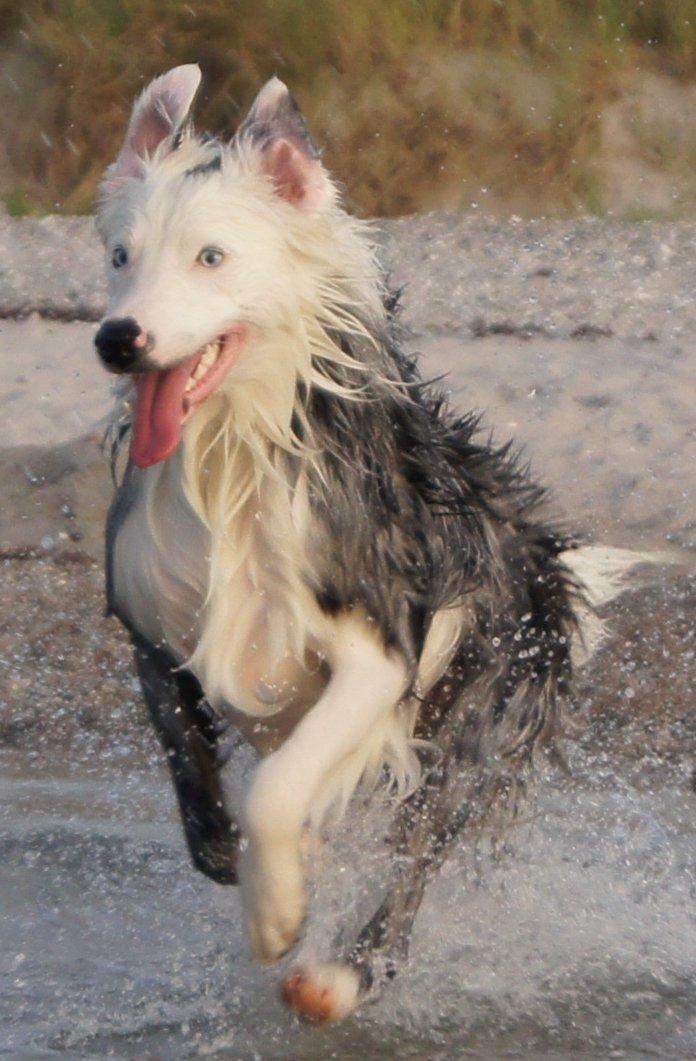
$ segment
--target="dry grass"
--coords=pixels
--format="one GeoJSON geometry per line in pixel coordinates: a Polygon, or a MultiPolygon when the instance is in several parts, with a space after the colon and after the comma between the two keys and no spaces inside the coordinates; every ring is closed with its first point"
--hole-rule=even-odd
{"type": "Polygon", "coordinates": [[[100,171],[117,150],[132,98],[146,80],[178,62],[201,61],[206,81],[198,107],[198,124],[229,136],[261,81],[276,72],[291,85],[307,114],[318,141],[326,146],[326,160],[345,185],[351,203],[364,215],[391,215],[438,207],[526,213],[562,213],[603,210],[607,205],[601,167],[601,114],[616,98],[627,71],[646,68],[687,80],[696,76],[696,13],[690,0],[384,0],[69,0],[0,0],[1,93],[4,153],[0,165],[6,204],[16,214],[30,209],[89,210],[100,171]]]}

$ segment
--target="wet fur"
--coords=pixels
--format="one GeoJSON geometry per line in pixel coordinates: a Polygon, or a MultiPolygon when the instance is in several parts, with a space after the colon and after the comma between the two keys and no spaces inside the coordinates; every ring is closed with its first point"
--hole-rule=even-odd
{"type": "MultiPolygon", "coordinates": [[[[121,565],[127,581],[110,602],[129,621],[154,643],[164,642],[179,663],[187,661],[214,705],[244,703],[243,691],[233,688],[231,660],[245,649],[258,601],[245,590],[249,575],[278,599],[287,598],[286,630],[279,632],[278,656],[289,649],[300,656],[325,615],[361,610],[376,627],[386,648],[397,650],[409,664],[412,682],[402,708],[362,758],[343,765],[351,779],[333,777],[322,810],[339,798],[343,804],[366,771],[374,779],[386,760],[403,791],[417,783],[418,763],[408,745],[417,724],[422,730],[429,711],[416,704],[432,690],[418,678],[424,648],[436,614],[453,616],[452,667],[444,675],[436,672],[438,713],[446,713],[486,671],[491,679],[483,708],[490,755],[530,749],[541,732],[555,724],[559,701],[570,676],[569,654],[578,589],[560,555],[569,547],[565,537],[543,520],[545,496],[520,467],[509,447],[497,449],[481,441],[476,416],[449,413],[443,394],[421,382],[414,364],[401,355],[386,317],[383,332],[362,345],[345,333],[339,340],[353,362],[367,353],[366,370],[334,367],[339,393],[301,386],[293,423],[300,453],[277,452],[270,457],[273,471],[259,474],[252,461],[232,474],[241,493],[248,488],[249,498],[233,507],[229,536],[216,546],[184,487],[185,465],[197,443],[185,441],[185,454],[143,474],[131,469],[111,521],[111,549],[129,556],[121,565]],[[162,554],[159,523],[176,523],[180,555],[162,554]],[[140,504],[155,552],[147,555],[145,527],[137,519],[129,539],[123,510],[140,504]],[[203,562],[207,552],[218,565],[227,596],[220,600],[203,562]],[[158,590],[167,599],[157,606],[157,623],[149,626],[150,604],[158,590]],[[192,630],[190,616],[202,609],[207,618],[192,630]],[[136,602],[139,581],[146,586],[141,603],[136,602]],[[235,595],[235,572],[245,583],[235,595]]],[[[205,460],[225,460],[213,444],[205,460]]]]}
{"type": "MultiPolygon", "coordinates": [[[[331,685],[330,667],[321,652],[330,633],[354,622],[367,646],[365,660],[382,661],[397,697],[323,781],[306,815],[315,824],[346,803],[358,784],[391,776],[404,800],[395,829],[395,846],[408,852],[408,867],[347,958],[361,971],[363,989],[372,981],[376,953],[403,954],[427,874],[438,865],[464,822],[516,788],[541,741],[554,735],[571,678],[571,644],[589,607],[574,573],[574,543],[549,520],[545,496],[509,446],[496,447],[482,435],[476,415],[451,412],[440,387],[422,382],[416,364],[400,351],[395,299],[386,293],[366,227],[342,212],[330,187],[325,212],[307,216],[281,202],[258,173],[258,153],[273,139],[276,121],[299,143],[307,132],[286,100],[274,120],[252,115],[230,148],[183,132],[143,164],[148,186],[184,190],[222,180],[240,217],[256,195],[265,212],[262,225],[250,215],[249,239],[262,241],[272,223],[282,227],[286,274],[276,314],[255,320],[251,357],[192,417],[176,455],[145,472],[129,465],[111,510],[106,536],[109,606],[132,631],[146,699],[168,754],[195,865],[218,881],[235,881],[239,831],[223,805],[217,776],[222,760],[218,737],[232,721],[266,754],[275,750],[331,685]],[[303,673],[305,703],[262,698],[264,674],[255,671],[257,643],[263,643],[258,666],[273,669],[291,659],[303,673]],[[421,776],[419,739],[439,749],[436,768],[421,776]],[[274,730],[276,707],[288,720],[274,730]]],[[[110,173],[99,221],[103,236],[132,222],[131,185],[110,173]]],[[[128,443],[130,389],[125,387],[110,431],[115,461],[128,443]]]]}

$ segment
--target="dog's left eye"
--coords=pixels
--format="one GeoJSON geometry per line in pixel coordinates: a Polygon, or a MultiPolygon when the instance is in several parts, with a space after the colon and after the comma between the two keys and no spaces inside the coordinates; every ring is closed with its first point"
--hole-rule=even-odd
{"type": "Polygon", "coordinates": [[[198,255],[197,261],[204,266],[208,268],[215,268],[221,264],[225,256],[223,251],[215,247],[204,247],[198,255]]]}
{"type": "Polygon", "coordinates": [[[123,245],[117,245],[112,252],[112,266],[117,269],[124,267],[128,262],[128,251],[123,245]]]}

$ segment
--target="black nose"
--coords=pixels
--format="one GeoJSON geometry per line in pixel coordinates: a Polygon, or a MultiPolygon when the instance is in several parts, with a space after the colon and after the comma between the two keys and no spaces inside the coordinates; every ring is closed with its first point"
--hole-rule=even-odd
{"type": "Polygon", "coordinates": [[[104,364],[113,372],[126,372],[133,371],[142,350],[141,346],[136,347],[135,341],[141,334],[141,329],[133,318],[109,319],[103,322],[96,335],[94,340],[96,348],[104,364]]]}

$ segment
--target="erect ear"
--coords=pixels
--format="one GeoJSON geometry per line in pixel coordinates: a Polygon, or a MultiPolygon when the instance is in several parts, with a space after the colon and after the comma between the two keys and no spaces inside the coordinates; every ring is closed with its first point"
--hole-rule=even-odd
{"type": "Polygon", "coordinates": [[[274,77],[265,84],[254,101],[247,117],[237,132],[238,143],[249,142],[259,151],[262,172],[271,179],[279,196],[298,208],[309,212],[320,210],[330,202],[334,193],[331,182],[321,162],[319,153],[311,138],[304,118],[296,102],[283,82],[274,77]]]}
{"type": "Polygon", "coordinates": [[[184,123],[201,80],[201,72],[198,64],[187,64],[175,68],[152,81],[135,102],[124,144],[115,162],[107,171],[107,183],[128,177],[139,176],[142,172],[142,161],[151,156],[168,137],[174,143],[174,136],[184,123]]]}

